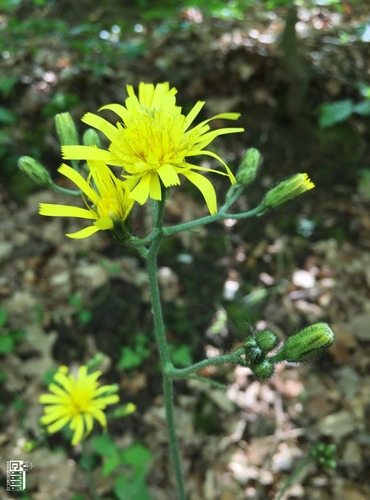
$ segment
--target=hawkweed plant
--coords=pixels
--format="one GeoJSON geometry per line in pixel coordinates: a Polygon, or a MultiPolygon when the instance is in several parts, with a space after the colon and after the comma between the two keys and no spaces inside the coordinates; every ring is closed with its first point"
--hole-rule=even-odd
{"type": "MultiPolygon", "coordinates": [[[[237,113],[224,113],[194,124],[205,102],[198,101],[186,115],[176,103],[176,90],[166,82],[155,85],[140,82],[137,96],[132,86],[128,85],[125,104],[108,104],[99,111],[109,110],[119,118],[115,125],[98,114],[88,113],[81,120],[91,128],[84,134],[82,145],[78,144],[76,128],[68,112],[56,117],[56,128],[62,147],[63,159],[71,161],[72,166],[62,165],[58,171],[77,187],[73,190],[60,187],[52,181],[46,169],[31,157],[21,157],[19,167],[38,183],[60,192],[82,197],[85,207],[40,203],[40,214],[44,216],[75,217],[88,220],[90,225],[81,223],[81,230],[65,236],[77,239],[89,237],[98,231],[105,230],[119,243],[135,247],[146,263],[151,297],[154,333],[160,357],[169,445],[176,479],[178,499],[185,500],[186,493],[175,427],[174,404],[174,381],[193,378],[209,382],[196,374],[206,367],[229,363],[248,368],[260,379],[267,379],[273,375],[276,363],[288,361],[297,363],[306,361],[330,346],[335,338],[328,324],[318,322],[295,333],[280,346],[276,335],[271,329],[255,332],[230,353],[207,359],[183,368],[175,367],[170,358],[158,284],[157,257],[163,240],[171,235],[224,219],[244,219],[259,216],[286,203],[312,189],[314,185],[306,173],[299,173],[282,181],[267,192],[261,202],[251,210],[235,214],[231,208],[243,191],[256,177],[262,160],[259,152],[254,147],[247,151],[235,175],[218,154],[208,149],[213,140],[224,134],[243,133],[243,127],[211,128],[211,121],[218,119],[234,121],[241,116],[237,113]],[[176,225],[169,226],[164,224],[165,201],[171,189],[179,185],[184,179],[199,188],[210,214],[201,218],[176,225]],[[128,220],[134,203],[143,204],[150,200],[153,224],[148,234],[142,238],[132,234],[128,220]],[[207,174],[223,176],[230,185],[223,204],[218,208],[215,189],[207,174]],[[196,158],[203,155],[213,158],[220,167],[211,169],[197,164],[196,158]],[[107,139],[107,148],[101,146],[101,134],[107,139]]],[[[55,432],[68,423],[74,432],[71,444],[77,444],[91,431],[94,418],[104,427],[106,423],[103,411],[106,405],[116,402],[119,396],[111,393],[112,386],[97,387],[97,373],[88,374],[82,367],[77,380],[63,372],[64,368],[56,376],[56,383],[50,386],[51,395],[41,395],[41,402],[47,404],[42,421],[50,432],[55,432]],[[78,404],[74,404],[77,394],[78,404]]]]}

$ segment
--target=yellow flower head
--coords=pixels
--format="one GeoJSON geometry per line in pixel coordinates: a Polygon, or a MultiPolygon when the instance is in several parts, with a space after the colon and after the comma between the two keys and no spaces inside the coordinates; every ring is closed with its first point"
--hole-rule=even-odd
{"type": "Polygon", "coordinates": [[[204,197],[210,213],[215,213],[217,209],[216,194],[213,186],[209,180],[199,173],[209,171],[228,176],[231,182],[236,182],[230,170],[219,156],[205,148],[218,136],[236,132],[243,132],[243,128],[222,128],[211,132],[209,122],[215,119],[237,120],[239,113],[226,113],[217,115],[189,129],[205,103],[199,100],[187,115],[182,114],[182,108],[176,105],[175,95],[178,91],[167,82],[155,85],[140,82],[138,98],[131,86],[127,86],[128,95],[124,106],[117,104],[107,105],[100,109],[113,111],[121,119],[115,126],[98,115],[88,113],[83,117],[82,121],[102,132],[108,139],[110,143],[107,151],[87,146],[63,146],[62,151],[64,159],[98,160],[123,168],[124,186],[129,192],[132,199],[142,204],[149,198],[162,200],[161,182],[165,188],[180,184],[179,174],[183,175],[199,189],[204,197]],[[225,168],[226,172],[221,172],[192,164],[187,159],[199,155],[207,155],[217,159],[225,168]]]}
{"type": "Polygon", "coordinates": [[[47,432],[52,433],[57,432],[68,424],[71,430],[73,430],[72,445],[76,445],[88,436],[92,430],[94,418],[98,421],[104,429],[107,425],[107,421],[103,410],[109,405],[119,402],[118,394],[112,394],[117,391],[117,386],[113,385],[105,385],[99,386],[97,380],[101,374],[99,370],[88,375],[86,366],[79,367],[77,379],[74,375],[68,373],[68,368],[62,365],[54,377],[54,382],[49,385],[50,394],[42,394],[39,399],[41,403],[46,405],[44,410],[45,414],[41,418],[41,423],[47,426],[47,432]]]}
{"type": "Polygon", "coordinates": [[[58,170],[59,172],[75,183],[85,196],[91,200],[90,204],[85,200],[87,208],[83,208],[71,206],[54,204],[41,203],[39,213],[48,216],[76,217],[93,220],[94,224],[74,233],[70,233],[65,236],[72,238],[84,238],[90,236],[100,230],[108,230],[113,229],[116,224],[120,224],[125,220],[132,208],[134,200],[130,199],[123,186],[123,182],[116,178],[109,168],[103,161],[89,160],[88,165],[90,172],[88,180],[83,177],[74,169],[64,164],[58,170]]]}

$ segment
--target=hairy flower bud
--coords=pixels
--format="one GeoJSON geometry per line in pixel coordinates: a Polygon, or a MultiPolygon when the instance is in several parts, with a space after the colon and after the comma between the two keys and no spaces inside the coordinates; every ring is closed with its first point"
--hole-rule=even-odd
{"type": "Polygon", "coordinates": [[[256,334],[256,342],[263,352],[266,353],[273,349],[277,345],[278,341],[277,335],[271,330],[269,329],[264,329],[266,330],[258,331],[256,334]]]}
{"type": "Polygon", "coordinates": [[[257,345],[256,338],[253,336],[246,339],[243,344],[245,360],[247,366],[255,365],[261,362],[264,358],[264,354],[260,347],[257,345]]]}
{"type": "Polygon", "coordinates": [[[49,173],[44,166],[41,165],[38,161],[31,157],[27,156],[22,156],[18,161],[18,165],[21,170],[33,181],[37,184],[43,186],[49,186],[53,183],[49,173]]]}
{"type": "Polygon", "coordinates": [[[334,341],[334,333],[326,323],[316,323],[300,330],[285,341],[283,346],[276,355],[270,358],[275,362],[279,361],[298,362],[303,362],[317,355],[332,345],[334,341]]]}
{"type": "Polygon", "coordinates": [[[281,182],[270,190],[267,193],[262,203],[266,209],[279,207],[299,196],[305,192],[314,188],[315,186],[306,173],[299,173],[281,182]]]}
{"type": "Polygon", "coordinates": [[[236,179],[238,183],[245,186],[251,183],[256,177],[258,170],[262,163],[263,159],[262,155],[257,149],[253,148],[249,148],[246,152],[242,160],[238,170],[236,174],[236,179]]]}
{"type": "Polygon", "coordinates": [[[55,116],[55,123],[57,134],[59,138],[60,143],[62,146],[69,145],[79,145],[77,130],[74,122],[72,116],[67,112],[63,112],[65,113],[60,113],[55,116]]]}
{"type": "Polygon", "coordinates": [[[274,373],[275,367],[273,363],[272,363],[267,359],[265,359],[265,360],[258,364],[251,367],[250,367],[254,375],[260,379],[265,380],[271,377],[274,373]]]}
{"type": "Polygon", "coordinates": [[[83,135],[83,144],[86,146],[95,146],[99,148],[101,147],[101,141],[98,133],[94,130],[90,128],[83,135]]]}

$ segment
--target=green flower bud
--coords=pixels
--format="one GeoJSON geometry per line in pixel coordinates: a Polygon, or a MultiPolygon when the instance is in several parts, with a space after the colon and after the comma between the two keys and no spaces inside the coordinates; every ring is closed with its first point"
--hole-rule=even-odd
{"type": "Polygon", "coordinates": [[[101,147],[101,143],[99,134],[94,130],[90,128],[84,133],[83,138],[83,144],[87,146],[94,146],[101,147]]]}
{"type": "Polygon", "coordinates": [[[112,417],[116,418],[120,418],[125,417],[131,414],[136,411],[136,405],[130,402],[124,405],[122,405],[115,409],[112,413],[112,417]]]}
{"type": "Polygon", "coordinates": [[[283,181],[267,192],[262,203],[266,209],[279,207],[299,196],[305,192],[314,188],[315,186],[306,173],[299,173],[283,181]]]}
{"type": "Polygon", "coordinates": [[[43,186],[49,186],[53,183],[49,173],[46,168],[33,158],[28,156],[22,156],[18,161],[18,165],[21,170],[33,181],[37,184],[43,186]]]}
{"type": "Polygon", "coordinates": [[[254,375],[260,379],[265,380],[271,377],[274,373],[275,367],[273,363],[272,363],[267,359],[265,359],[265,360],[258,364],[251,367],[250,367],[254,375]]]}
{"type": "Polygon", "coordinates": [[[96,353],[94,357],[87,362],[86,365],[88,367],[88,371],[91,372],[98,370],[102,364],[104,360],[104,356],[102,353],[98,352],[99,353],[96,353]]]}
{"type": "Polygon", "coordinates": [[[275,362],[284,360],[290,362],[303,362],[317,355],[332,345],[334,341],[334,333],[326,323],[316,323],[300,330],[285,341],[283,346],[273,358],[269,358],[275,362]]]}
{"type": "Polygon", "coordinates": [[[249,148],[246,152],[242,160],[238,170],[236,174],[236,179],[238,183],[245,186],[251,183],[256,178],[258,170],[261,165],[263,160],[262,156],[258,150],[254,148],[249,148]]]}
{"type": "Polygon", "coordinates": [[[336,466],[336,461],[332,458],[336,452],[336,444],[326,444],[322,442],[318,442],[310,454],[313,459],[319,464],[325,467],[334,469],[336,466]]]}
{"type": "Polygon", "coordinates": [[[257,344],[256,339],[254,336],[246,339],[243,344],[245,360],[247,366],[255,365],[259,363],[263,360],[265,356],[260,347],[257,344]]]}
{"type": "Polygon", "coordinates": [[[273,349],[277,345],[278,341],[277,335],[271,330],[270,329],[266,329],[256,333],[256,342],[263,352],[266,353],[273,349]]]}
{"type": "Polygon", "coordinates": [[[324,453],[327,458],[332,458],[336,452],[337,448],[335,444],[328,444],[325,449],[324,453]]]}
{"type": "Polygon", "coordinates": [[[67,145],[78,145],[79,143],[77,131],[75,124],[72,117],[69,112],[63,112],[65,113],[60,113],[55,116],[55,123],[57,134],[59,138],[60,143],[62,146],[67,145]]]}

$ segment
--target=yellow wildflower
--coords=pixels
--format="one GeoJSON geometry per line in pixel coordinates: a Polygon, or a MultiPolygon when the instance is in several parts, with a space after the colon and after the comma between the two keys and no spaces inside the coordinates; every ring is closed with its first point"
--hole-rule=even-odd
{"type": "Polygon", "coordinates": [[[98,421],[104,429],[107,427],[107,420],[103,410],[109,405],[119,402],[118,394],[112,394],[117,391],[117,386],[113,385],[105,385],[99,386],[97,380],[101,374],[99,370],[88,375],[86,366],[79,367],[77,379],[74,375],[68,373],[68,368],[62,365],[54,377],[54,382],[49,385],[50,394],[42,394],[39,399],[41,403],[46,405],[44,410],[45,414],[41,418],[41,423],[47,426],[47,432],[52,433],[57,432],[68,424],[71,430],[73,430],[72,445],[76,445],[88,436],[93,429],[94,418],[98,421]]]}
{"type": "Polygon", "coordinates": [[[110,165],[123,167],[124,186],[130,193],[130,197],[142,205],[149,197],[156,200],[162,200],[161,183],[165,188],[180,184],[179,174],[184,176],[200,190],[211,213],[215,213],[217,209],[216,195],[212,183],[198,172],[213,172],[228,176],[233,184],[235,179],[229,168],[217,154],[205,149],[217,136],[237,132],[243,132],[242,128],[223,128],[211,131],[208,123],[215,119],[237,120],[239,113],[223,113],[201,122],[190,130],[190,127],[205,103],[199,100],[187,115],[182,114],[182,108],[176,105],[176,88],[169,88],[169,82],[156,85],[140,83],[138,98],[131,86],[127,86],[128,95],[124,106],[117,104],[106,105],[100,109],[113,111],[122,120],[115,125],[95,114],[87,113],[81,121],[102,132],[110,142],[108,151],[87,146],[63,146],[62,151],[64,159],[77,160],[101,160],[110,165]],[[225,167],[226,173],[189,163],[187,159],[198,155],[208,155],[218,160],[225,167]]]}
{"type": "Polygon", "coordinates": [[[88,163],[90,174],[87,180],[74,169],[64,164],[58,170],[59,172],[75,183],[85,196],[91,200],[91,206],[85,201],[87,208],[82,208],[73,206],[54,204],[41,203],[39,213],[48,216],[76,217],[93,220],[93,224],[77,232],[67,234],[68,237],[81,239],[90,236],[100,230],[108,230],[113,229],[116,224],[120,224],[125,220],[132,208],[134,200],[130,199],[123,186],[123,183],[112,173],[110,169],[103,161],[89,160],[88,163]]]}

